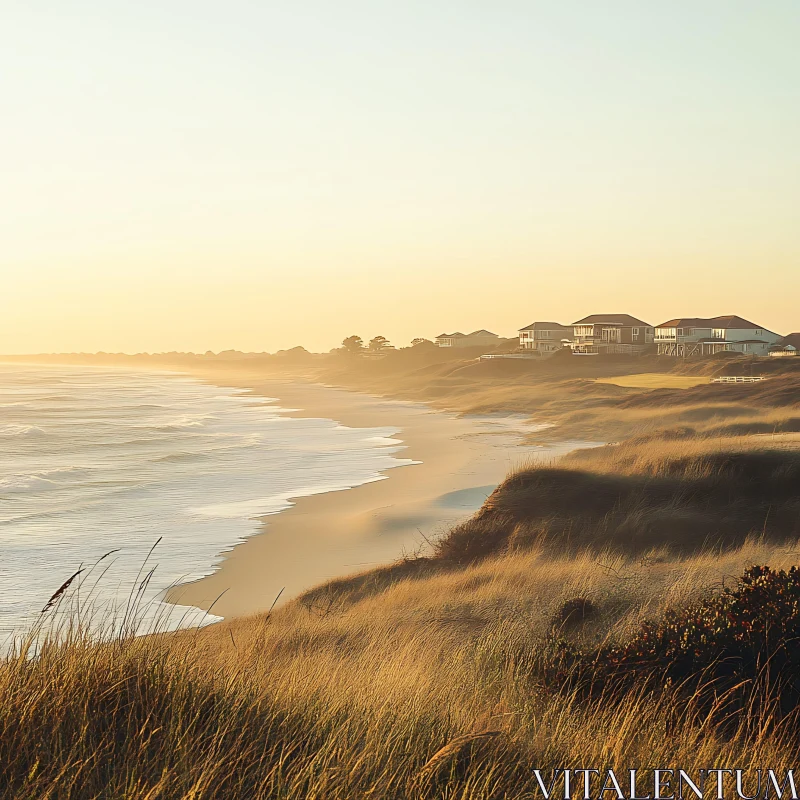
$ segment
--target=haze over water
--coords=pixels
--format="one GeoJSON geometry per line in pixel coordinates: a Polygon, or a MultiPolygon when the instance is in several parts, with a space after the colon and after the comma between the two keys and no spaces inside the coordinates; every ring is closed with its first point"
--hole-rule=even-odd
{"type": "MultiPolygon", "coordinates": [[[[402,447],[393,428],[347,428],[328,419],[289,418],[277,404],[237,389],[221,388],[178,375],[121,370],[0,364],[0,642],[26,626],[68,576],[114,549],[113,565],[94,593],[99,605],[124,602],[150,548],[162,537],[149,566],[159,565],[144,597],[150,619],[158,615],[171,626],[179,625],[187,610],[157,601],[170,584],[198,578],[211,572],[223,552],[257,530],[256,516],[288,508],[291,498],[348,488],[381,478],[382,470],[412,462],[394,456],[402,447]]],[[[203,620],[199,612],[189,619],[195,624],[203,620]]]]}

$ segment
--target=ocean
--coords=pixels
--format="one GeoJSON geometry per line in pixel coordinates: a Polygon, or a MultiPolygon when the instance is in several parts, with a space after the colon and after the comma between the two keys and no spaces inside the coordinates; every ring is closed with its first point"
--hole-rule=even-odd
{"type": "Polygon", "coordinates": [[[141,633],[156,624],[166,628],[204,624],[218,617],[160,601],[170,586],[212,573],[224,553],[259,529],[257,517],[289,508],[292,498],[349,488],[384,478],[383,471],[413,462],[397,456],[404,445],[393,437],[396,428],[349,428],[327,419],[291,417],[273,400],[232,388],[221,388],[178,374],[103,368],[0,364],[0,646],[35,622],[50,597],[71,574],[83,567],[81,591],[97,609],[124,608],[132,587],[141,588],[141,633]]]}

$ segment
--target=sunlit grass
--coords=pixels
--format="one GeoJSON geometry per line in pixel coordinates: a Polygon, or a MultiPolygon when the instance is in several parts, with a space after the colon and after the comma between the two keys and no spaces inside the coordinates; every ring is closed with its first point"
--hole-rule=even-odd
{"type": "MultiPolygon", "coordinates": [[[[633,502],[618,521],[619,504],[585,529],[635,532],[659,523],[658,544],[637,550],[594,545],[590,536],[574,547],[575,518],[587,503],[564,504],[568,548],[536,540],[536,525],[516,525],[499,551],[462,563],[424,557],[317,588],[270,614],[232,620],[205,629],[136,637],[125,624],[114,639],[93,641],[90,620],[60,621],[60,636],[48,641],[46,624],[40,625],[39,640],[0,661],[0,799],[227,800],[393,798],[527,798],[540,795],[531,770],[591,766],[623,770],[671,764],[686,770],[715,767],[788,769],[796,763],[797,739],[750,707],[732,724],[719,726],[674,688],[655,693],[638,689],[600,700],[577,697],[543,681],[540,667],[561,638],[580,651],[631,641],[644,621],[655,621],[732,581],[753,563],[784,570],[800,562],[800,543],[791,537],[770,540],[770,528],[797,499],[797,492],[775,496],[754,530],[728,548],[704,546],[704,534],[715,534],[742,491],[743,479],[731,483],[730,500],[716,505],[691,550],[678,553],[668,545],[686,539],[682,491],[654,514],[633,502]],[[584,618],[565,624],[564,610],[577,602],[593,610],[584,618]]],[[[649,488],[663,479],[720,491],[726,487],[725,459],[765,446],[788,457],[772,483],[785,485],[797,443],[798,413],[794,397],[737,402],[738,392],[623,407],[633,393],[618,377],[597,383],[581,379],[516,385],[445,376],[438,382],[424,376],[407,382],[457,410],[503,409],[525,411],[554,423],[554,431],[607,440],[636,435],[636,440],[572,455],[562,467],[626,483],[632,475],[649,488]]],[[[665,378],[685,380],[686,389],[707,382],[708,377],[647,375],[662,382],[637,388],[677,388],[665,378]]],[[[554,522],[552,514],[541,521],[542,531],[554,522]]],[[[514,502],[531,504],[524,491],[514,502]]]]}
{"type": "Polygon", "coordinates": [[[623,387],[654,389],[661,388],[680,389],[691,388],[698,385],[710,383],[710,379],[706,376],[696,376],[653,373],[641,373],[621,376],[596,378],[594,382],[617,385],[623,387]]]}
{"type": "Polygon", "coordinates": [[[345,597],[318,613],[295,601],[274,612],[205,629],[93,643],[76,624],[70,638],[38,647],[38,656],[8,657],[0,666],[0,798],[235,799],[300,798],[522,798],[536,795],[532,767],[547,770],[571,765],[626,769],[664,763],[691,769],[732,763],[741,768],[787,769],[795,762],[796,746],[781,732],[765,728],[747,711],[734,729],[710,725],[700,710],[673,696],[633,693],[590,701],[542,684],[537,670],[550,640],[557,633],[583,648],[630,637],[643,619],[657,619],[667,609],[681,606],[755,562],[787,567],[798,560],[796,544],[777,547],[754,539],[733,552],[704,552],[686,559],[669,559],[657,551],[635,559],[602,552],[555,560],[539,551],[510,553],[464,569],[388,583],[352,602],[345,597]],[[585,622],[569,629],[553,628],[562,604],[576,597],[590,598],[597,612],[585,622]],[[476,741],[471,734],[494,733],[476,741]]]}

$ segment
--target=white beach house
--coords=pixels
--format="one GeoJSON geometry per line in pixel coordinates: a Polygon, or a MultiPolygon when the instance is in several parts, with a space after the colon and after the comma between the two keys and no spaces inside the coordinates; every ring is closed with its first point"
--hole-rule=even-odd
{"type": "Polygon", "coordinates": [[[659,355],[684,357],[710,355],[721,352],[738,352],[744,354],[761,356],[768,355],[770,348],[780,340],[779,335],[763,327],[735,315],[728,315],[711,318],[678,318],[670,320],[656,327],[655,338],[659,355]]]}

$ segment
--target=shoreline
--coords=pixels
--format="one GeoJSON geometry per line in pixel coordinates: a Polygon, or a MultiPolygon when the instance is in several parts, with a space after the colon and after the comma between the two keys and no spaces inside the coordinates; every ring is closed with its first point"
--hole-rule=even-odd
{"type": "Polygon", "coordinates": [[[269,610],[280,593],[281,604],[326,581],[390,563],[419,548],[457,522],[470,516],[512,469],[530,460],[550,460],[574,449],[599,443],[578,441],[549,445],[525,445],[522,439],[537,429],[526,417],[503,415],[467,417],[433,409],[421,403],[384,398],[319,384],[224,374],[196,373],[192,376],[214,384],[249,389],[253,394],[275,399],[287,416],[331,419],[350,428],[389,427],[399,431],[391,436],[403,443],[396,457],[414,461],[385,471],[376,480],[344,490],[294,498],[291,507],[278,513],[256,517],[260,529],[224,554],[213,574],[172,588],[166,594],[166,602],[194,606],[228,619],[269,610]]]}

